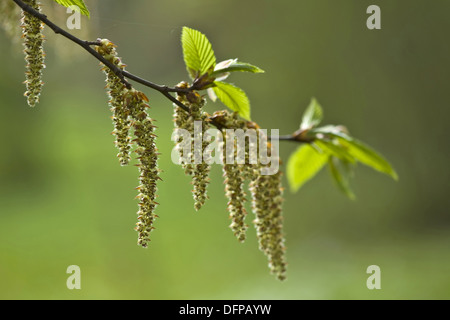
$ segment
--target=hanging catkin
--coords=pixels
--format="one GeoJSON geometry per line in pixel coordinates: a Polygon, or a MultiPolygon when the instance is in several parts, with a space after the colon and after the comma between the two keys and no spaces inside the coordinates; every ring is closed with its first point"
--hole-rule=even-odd
{"type": "MultiPolygon", "coordinates": [[[[283,190],[281,182],[282,173],[279,171],[271,175],[263,175],[261,169],[265,166],[260,163],[252,170],[252,176],[250,184],[250,189],[252,197],[252,210],[255,215],[254,224],[257,232],[257,236],[260,250],[268,257],[270,271],[277,276],[279,280],[285,280],[286,274],[285,241],[283,231],[283,220],[282,213],[283,195],[282,197],[283,190]]],[[[270,157],[271,147],[269,143],[267,149],[270,157]]],[[[259,144],[268,142],[259,139],[259,144]]],[[[279,162],[279,159],[274,160],[279,162]]]]}
{"type": "MultiPolygon", "coordinates": [[[[205,139],[206,132],[210,126],[207,115],[203,110],[206,100],[195,91],[186,94],[180,93],[177,94],[177,99],[189,109],[189,113],[175,105],[174,118],[175,129],[183,129],[190,132],[190,140],[191,146],[189,154],[184,154],[183,151],[184,146],[180,142],[176,142],[177,148],[180,154],[186,162],[182,163],[185,173],[192,176],[194,207],[197,211],[205,204],[207,197],[207,187],[210,181],[209,177],[210,165],[205,162],[203,158],[203,153],[208,144],[205,139]],[[201,126],[195,135],[196,124],[201,126]]],[[[187,88],[189,84],[182,82],[176,87],[181,88],[187,88]]]]}
{"type": "Polygon", "coordinates": [[[138,221],[135,228],[138,233],[138,244],[143,247],[147,247],[150,240],[149,236],[150,232],[154,229],[153,225],[154,221],[158,216],[153,212],[158,204],[155,200],[157,189],[157,181],[160,180],[157,162],[159,153],[158,153],[155,142],[156,136],[154,132],[155,127],[152,120],[148,115],[146,111],[148,107],[148,100],[144,94],[132,88],[126,95],[125,99],[125,103],[131,114],[133,120],[134,136],[136,137],[133,141],[137,146],[135,151],[138,156],[140,176],[139,177],[140,185],[136,188],[139,192],[138,196],[139,202],[138,221]]]}
{"type": "MultiPolygon", "coordinates": [[[[102,64],[102,70],[106,75],[106,87],[109,98],[109,105],[113,115],[112,119],[114,126],[114,131],[112,132],[116,137],[115,144],[119,151],[117,155],[119,159],[119,163],[123,166],[128,164],[130,160],[131,138],[129,132],[131,124],[130,117],[130,110],[125,107],[124,102],[124,94],[128,91],[119,77],[110,69],[106,66],[102,64]]],[[[110,41],[106,39],[100,40],[101,46],[96,46],[96,50],[105,58],[121,70],[124,70],[125,66],[117,54],[115,45],[110,41]]]]}
{"type": "MultiPolygon", "coordinates": [[[[194,167],[192,163],[193,159],[193,144],[192,135],[194,131],[194,123],[192,120],[190,113],[184,110],[180,107],[174,104],[174,113],[173,118],[175,129],[176,136],[175,147],[178,152],[181,159],[181,164],[184,170],[186,175],[192,175],[194,167]],[[184,130],[189,133],[189,138],[187,141],[183,139],[183,136],[177,130],[184,130]],[[185,153],[185,149],[189,151],[185,153]]],[[[185,94],[177,93],[177,100],[187,107],[188,107],[188,102],[185,94]]],[[[187,89],[189,85],[187,82],[180,82],[176,87],[178,88],[187,89]]]]}
{"type": "MultiPolygon", "coordinates": [[[[38,19],[27,12],[23,12],[21,23],[23,38],[24,50],[26,63],[26,81],[25,79],[26,90],[25,95],[29,106],[34,107],[39,101],[39,96],[40,96],[43,84],[42,79],[42,71],[45,67],[44,60],[44,54],[43,47],[44,37],[42,33],[43,23],[38,19]]],[[[36,10],[40,12],[40,5],[38,1],[34,0],[26,0],[25,2],[36,10]]]]}
{"type": "MultiPolygon", "coordinates": [[[[246,196],[244,189],[244,170],[246,164],[236,164],[237,154],[237,144],[235,140],[228,137],[225,130],[223,135],[225,145],[231,144],[233,152],[233,159],[232,163],[227,163],[227,147],[223,148],[223,152],[222,156],[223,162],[223,173],[225,188],[225,194],[228,200],[227,207],[231,222],[230,227],[237,238],[240,242],[244,242],[246,238],[246,231],[249,227],[245,222],[247,212],[245,208],[246,196]]],[[[213,114],[212,119],[225,128],[242,129],[245,127],[245,121],[238,119],[237,113],[230,113],[226,111],[218,111],[213,114]]]]}

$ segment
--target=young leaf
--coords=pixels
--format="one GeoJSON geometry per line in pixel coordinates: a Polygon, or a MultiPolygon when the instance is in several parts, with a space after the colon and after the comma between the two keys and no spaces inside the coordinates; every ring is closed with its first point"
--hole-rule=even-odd
{"type": "Polygon", "coordinates": [[[339,144],[336,144],[331,141],[316,139],[315,143],[321,150],[330,155],[349,162],[351,163],[355,163],[356,161],[354,157],[348,152],[347,148],[346,148],[339,144]]]}
{"type": "Polygon", "coordinates": [[[311,131],[311,133],[315,134],[319,133],[328,135],[337,138],[340,144],[347,150],[350,155],[358,161],[376,170],[389,175],[395,180],[398,180],[398,175],[386,159],[384,159],[381,155],[371,148],[362,142],[352,137],[345,133],[336,126],[323,126],[325,127],[318,128],[311,131]]]}
{"type": "Polygon", "coordinates": [[[85,4],[83,0],[54,0],[55,2],[66,7],[77,6],[80,10],[81,14],[86,15],[84,16],[90,17],[90,13],[85,4]]]}
{"type": "Polygon", "coordinates": [[[227,79],[230,74],[231,73],[227,72],[221,71],[227,68],[232,64],[238,60],[236,59],[230,59],[222,61],[219,63],[215,65],[214,70],[211,74],[211,78],[215,79],[215,81],[222,81],[226,79],[227,79]]]}
{"type": "Polygon", "coordinates": [[[349,180],[351,173],[351,164],[345,161],[340,160],[332,155],[328,161],[329,167],[333,178],[340,190],[344,192],[349,198],[353,200],[356,198],[354,194],[350,188],[349,180]]]}
{"type": "Polygon", "coordinates": [[[290,187],[293,192],[297,191],[301,186],[316,175],[323,167],[327,162],[329,155],[316,151],[311,145],[307,144],[299,147],[290,157],[287,164],[287,176],[290,187]]]}
{"type": "Polygon", "coordinates": [[[311,132],[311,134],[315,134],[319,133],[324,134],[328,134],[332,136],[347,135],[347,129],[343,126],[330,125],[326,125],[318,128],[315,128],[309,132],[311,132]]]}
{"type": "Polygon", "coordinates": [[[391,166],[388,161],[384,159],[381,155],[371,148],[360,141],[357,140],[342,133],[338,139],[341,145],[347,148],[348,152],[357,160],[362,163],[376,170],[387,174],[393,178],[394,180],[398,180],[398,176],[394,169],[391,166]]]}
{"type": "Polygon", "coordinates": [[[221,62],[217,64],[211,76],[215,78],[219,78],[223,80],[227,78],[230,72],[242,72],[259,73],[263,73],[265,71],[256,66],[252,65],[248,63],[241,62],[236,59],[230,59],[221,62]]]}
{"type": "Polygon", "coordinates": [[[249,100],[247,96],[243,90],[231,84],[225,82],[217,81],[213,83],[216,85],[212,89],[219,100],[221,100],[226,106],[232,110],[237,112],[243,118],[250,121],[250,104],[249,100]]]}
{"type": "Polygon", "coordinates": [[[207,73],[211,73],[216,63],[216,59],[211,44],[205,35],[196,30],[187,27],[183,27],[181,39],[184,59],[187,69],[192,79],[194,79],[207,73]]]}
{"type": "Polygon", "coordinates": [[[212,87],[210,88],[209,88],[206,90],[209,98],[212,100],[210,101],[216,102],[217,98],[217,96],[214,91],[212,87]]]}
{"type": "Polygon", "coordinates": [[[323,115],[322,107],[319,104],[315,98],[313,98],[310,103],[303,115],[302,121],[300,127],[301,130],[308,130],[313,128],[317,126],[322,121],[323,115]]]}

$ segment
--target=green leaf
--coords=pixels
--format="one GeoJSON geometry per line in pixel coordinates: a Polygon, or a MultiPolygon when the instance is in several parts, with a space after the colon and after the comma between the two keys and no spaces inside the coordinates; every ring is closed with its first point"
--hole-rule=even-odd
{"type": "Polygon", "coordinates": [[[348,152],[347,148],[339,144],[337,144],[332,141],[322,140],[318,139],[313,142],[321,149],[321,150],[330,155],[349,162],[351,163],[355,163],[356,161],[354,157],[348,152]]]}
{"type": "Polygon", "coordinates": [[[218,81],[214,81],[215,86],[212,88],[218,99],[219,99],[229,108],[234,111],[238,112],[241,117],[247,120],[250,120],[250,104],[249,100],[247,96],[243,90],[231,84],[224,82],[218,81]]]}
{"type": "Polygon", "coordinates": [[[323,167],[327,162],[329,157],[326,153],[321,153],[315,150],[311,145],[307,144],[299,147],[290,157],[287,164],[287,176],[290,187],[292,192],[296,192],[301,186],[316,175],[323,167]]]}
{"type": "Polygon", "coordinates": [[[313,98],[310,103],[303,115],[302,121],[300,127],[301,130],[308,130],[313,128],[317,126],[322,121],[323,115],[322,107],[319,104],[315,98],[313,98]]]}
{"type": "Polygon", "coordinates": [[[55,2],[66,7],[77,6],[80,10],[81,14],[86,15],[84,16],[90,17],[90,13],[85,4],[83,0],[54,0],[55,2]]]}
{"type": "Polygon", "coordinates": [[[312,134],[325,134],[337,138],[340,144],[345,148],[346,148],[349,154],[358,161],[380,172],[387,174],[393,178],[394,180],[398,180],[398,175],[387,160],[380,154],[367,145],[343,132],[338,126],[323,126],[325,127],[318,128],[311,131],[312,134]]]}
{"type": "Polygon", "coordinates": [[[352,172],[351,164],[348,162],[339,160],[337,157],[330,156],[328,160],[329,168],[333,178],[340,190],[346,194],[349,198],[353,200],[356,198],[350,187],[349,180],[350,176],[352,172]]]}
{"type": "Polygon", "coordinates": [[[360,141],[349,136],[344,134],[340,134],[341,137],[338,138],[340,144],[347,148],[348,152],[357,160],[362,163],[380,172],[385,173],[392,177],[394,180],[398,180],[398,176],[387,160],[374,150],[360,141]]]}
{"type": "Polygon", "coordinates": [[[264,70],[256,66],[252,65],[248,63],[237,61],[237,59],[230,59],[221,62],[217,64],[211,76],[217,78],[221,78],[223,80],[227,77],[230,72],[241,72],[260,73],[264,73],[264,70]]]}
{"type": "Polygon", "coordinates": [[[187,27],[183,27],[181,39],[185,64],[190,75],[193,79],[197,78],[207,73],[211,73],[216,63],[216,59],[211,44],[205,35],[198,31],[187,27]]]}

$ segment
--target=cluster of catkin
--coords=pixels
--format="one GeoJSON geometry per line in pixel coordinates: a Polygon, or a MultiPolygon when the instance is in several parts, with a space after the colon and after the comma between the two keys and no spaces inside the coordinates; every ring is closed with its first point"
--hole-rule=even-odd
{"type": "MultiPolygon", "coordinates": [[[[102,65],[102,70],[106,75],[106,85],[114,128],[115,142],[118,152],[119,163],[124,166],[131,162],[131,151],[134,146],[140,173],[139,177],[138,196],[139,201],[138,220],[135,229],[138,233],[138,244],[143,247],[147,247],[150,240],[149,234],[154,229],[153,224],[157,216],[154,212],[158,204],[155,200],[157,196],[157,182],[160,178],[157,164],[158,154],[155,142],[155,127],[147,112],[149,107],[147,98],[143,93],[125,85],[123,80],[109,67],[102,65]]],[[[244,188],[247,181],[251,195],[251,207],[255,216],[253,223],[256,229],[260,249],[268,257],[270,270],[281,280],[285,279],[286,267],[283,230],[282,205],[283,201],[280,172],[270,175],[263,175],[261,170],[265,167],[259,159],[256,163],[249,163],[249,141],[246,145],[245,156],[246,160],[244,164],[227,162],[224,147],[218,149],[223,151],[223,172],[226,196],[228,200],[227,207],[231,222],[230,227],[240,243],[245,241],[248,227],[246,223],[247,212],[245,207],[247,196],[244,188]]],[[[204,112],[205,98],[195,91],[190,90],[188,83],[182,82],[176,86],[181,89],[177,94],[177,99],[185,108],[175,105],[174,112],[175,129],[183,129],[190,133],[189,145],[187,149],[183,138],[175,142],[182,159],[190,159],[181,163],[187,175],[192,177],[194,208],[199,211],[208,199],[207,188],[210,181],[209,175],[211,167],[203,158],[205,150],[208,146],[207,132],[214,120],[216,127],[223,129],[223,144],[235,144],[234,138],[228,137],[225,129],[254,129],[259,130],[256,124],[240,119],[237,114],[223,111],[216,112],[211,116],[204,112]],[[195,130],[195,125],[200,125],[201,130],[195,130]]],[[[42,87],[42,71],[45,67],[43,45],[42,22],[27,12],[23,12],[21,21],[26,67],[26,95],[28,104],[33,107],[38,103],[42,87]]],[[[94,49],[119,70],[125,70],[126,66],[118,55],[114,44],[106,39],[100,39],[94,49]]],[[[10,27],[17,8],[11,1],[1,1],[0,12],[4,13],[3,28],[10,27]]],[[[39,12],[41,6],[37,0],[24,0],[29,5],[39,12]]],[[[257,140],[258,144],[268,142],[257,140]]]]}
{"type": "MultiPolygon", "coordinates": [[[[42,71],[45,67],[44,60],[45,55],[43,49],[44,36],[42,32],[43,28],[43,23],[38,19],[27,12],[23,12],[21,21],[22,33],[26,65],[26,81],[25,79],[26,91],[24,95],[26,95],[29,106],[34,107],[39,102],[39,98],[43,84],[42,79],[42,71]]],[[[40,5],[38,1],[34,0],[25,0],[25,2],[36,10],[40,12],[40,5]]]]}
{"type": "MultiPolygon", "coordinates": [[[[268,257],[270,271],[281,280],[285,279],[286,275],[285,242],[283,232],[283,219],[282,215],[283,191],[281,183],[281,171],[271,175],[262,175],[262,170],[266,165],[261,163],[268,163],[258,158],[255,164],[249,162],[250,157],[249,152],[252,142],[248,141],[245,146],[245,163],[241,164],[234,162],[228,163],[226,156],[226,147],[218,148],[222,151],[223,172],[226,196],[228,200],[227,207],[231,221],[230,227],[237,238],[241,242],[245,241],[248,227],[245,221],[247,214],[245,206],[247,198],[244,186],[248,180],[251,196],[252,210],[255,216],[254,223],[257,233],[260,249],[268,257]]],[[[237,152],[236,141],[227,135],[227,129],[255,129],[259,138],[259,127],[255,123],[245,121],[239,118],[237,113],[230,113],[226,111],[219,111],[208,117],[204,111],[199,117],[197,107],[205,105],[203,100],[193,98],[198,96],[194,93],[190,94],[179,93],[177,99],[194,112],[190,113],[175,105],[174,119],[175,129],[193,130],[194,119],[201,119],[204,124],[204,128],[208,128],[210,121],[214,121],[217,126],[222,129],[223,144],[234,144],[235,157],[237,152]]],[[[186,162],[182,163],[186,173],[193,176],[195,207],[198,211],[196,189],[200,189],[205,195],[207,182],[204,175],[204,171],[194,169],[200,166],[186,162]],[[202,180],[201,186],[195,186],[202,180]]],[[[267,143],[268,156],[270,156],[271,147],[267,140],[258,138],[257,143],[267,143]]],[[[181,141],[177,141],[176,146],[181,157],[185,148],[180,146],[181,141]]],[[[181,83],[178,88],[188,88],[187,83],[181,83]]],[[[189,159],[192,154],[185,158],[189,159]]]]}
{"type": "MultiPolygon", "coordinates": [[[[159,170],[157,165],[158,153],[155,142],[156,136],[154,133],[155,127],[152,120],[146,111],[149,107],[147,98],[143,93],[132,88],[128,89],[117,75],[109,68],[103,65],[102,69],[106,76],[106,86],[109,98],[109,103],[113,116],[114,129],[113,133],[116,137],[115,144],[119,151],[118,155],[119,161],[122,166],[129,164],[131,158],[130,154],[132,146],[135,145],[135,151],[139,164],[137,164],[140,172],[139,180],[141,185],[137,186],[139,203],[138,220],[135,230],[138,232],[138,244],[143,247],[147,247],[150,240],[149,236],[150,232],[154,229],[153,224],[157,215],[153,212],[158,204],[155,200],[157,189],[156,182],[160,179],[159,174],[159,170]],[[131,128],[133,130],[134,140],[130,135],[131,128]]],[[[116,51],[116,46],[110,41],[106,39],[101,39],[96,47],[97,52],[122,71],[125,67],[116,51]]]]}
{"type": "MultiPolygon", "coordinates": [[[[207,187],[210,181],[210,165],[203,158],[205,149],[210,145],[206,135],[212,120],[223,133],[222,151],[223,172],[226,196],[228,200],[227,207],[231,221],[230,227],[240,243],[245,241],[248,227],[245,221],[247,216],[245,205],[247,198],[244,186],[248,180],[255,226],[260,248],[268,258],[271,271],[281,280],[285,279],[286,267],[283,230],[282,205],[283,201],[280,172],[270,175],[261,174],[266,162],[249,163],[250,141],[245,145],[245,164],[227,162],[224,145],[230,143],[234,145],[235,157],[237,150],[236,141],[227,135],[226,129],[259,129],[255,123],[240,119],[237,114],[224,111],[219,111],[210,116],[203,110],[206,100],[198,92],[190,90],[188,83],[182,82],[176,86],[181,89],[177,94],[177,100],[186,107],[174,106],[174,121],[176,129],[183,129],[190,134],[189,145],[187,149],[183,139],[176,140],[176,147],[184,162],[181,163],[187,175],[192,177],[194,208],[199,211],[207,199],[207,187]],[[196,125],[200,125],[201,130],[196,130],[196,125]]],[[[138,233],[138,244],[143,247],[147,247],[150,240],[149,235],[154,228],[153,224],[157,216],[154,212],[157,205],[157,181],[160,180],[157,162],[159,154],[156,147],[153,121],[148,114],[148,98],[141,92],[125,84],[112,69],[102,64],[102,70],[106,75],[106,86],[114,127],[115,143],[118,150],[119,163],[124,166],[131,162],[131,151],[133,147],[138,159],[139,176],[138,197],[139,201],[138,220],[135,229],[138,233]]],[[[38,103],[42,87],[42,71],[45,67],[43,45],[43,23],[31,14],[22,11],[21,25],[26,64],[26,95],[28,104],[33,107],[38,103]]],[[[125,70],[126,66],[118,55],[114,44],[106,39],[99,39],[94,49],[119,70],[125,70]]],[[[2,27],[12,33],[12,26],[17,14],[17,6],[11,1],[3,0],[0,4],[0,11],[3,16],[2,27]]],[[[41,7],[37,0],[23,0],[30,6],[39,12],[41,7]]],[[[258,144],[267,143],[259,138],[258,144]]]]}

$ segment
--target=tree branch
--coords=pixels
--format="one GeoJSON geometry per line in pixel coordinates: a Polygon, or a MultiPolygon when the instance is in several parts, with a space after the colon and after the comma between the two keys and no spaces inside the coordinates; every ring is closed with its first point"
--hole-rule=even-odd
{"type": "MultiPolygon", "coordinates": [[[[116,76],[121,80],[128,89],[132,88],[131,84],[125,79],[127,78],[159,92],[175,104],[190,114],[190,109],[169,93],[188,93],[194,90],[194,88],[184,88],[170,87],[156,84],[133,74],[127,71],[122,70],[106,59],[94,49],[90,46],[96,46],[100,45],[99,39],[96,41],[89,41],[83,40],[66,31],[48,19],[46,15],[39,12],[29,5],[21,0],[12,0],[24,11],[37,18],[54,31],[54,33],[60,35],[77,44],[103,64],[113,71],[116,76]]],[[[290,141],[304,143],[312,142],[302,138],[302,136],[294,134],[290,135],[274,137],[270,138],[277,138],[281,141],[290,141]]],[[[212,124],[219,129],[223,128],[222,124],[217,123],[214,119],[210,119],[211,123],[212,124]]]]}

